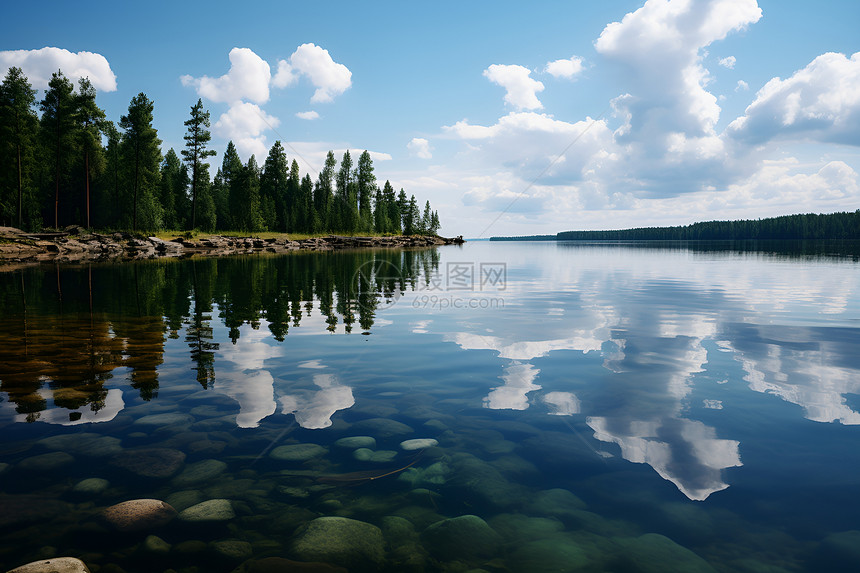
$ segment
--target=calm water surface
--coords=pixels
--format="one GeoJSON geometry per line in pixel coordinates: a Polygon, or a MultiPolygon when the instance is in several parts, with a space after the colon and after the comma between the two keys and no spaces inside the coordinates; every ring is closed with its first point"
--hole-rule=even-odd
{"type": "Polygon", "coordinates": [[[606,245],[479,242],[435,250],[332,253],[34,268],[0,273],[0,571],[42,558],[74,555],[101,572],[268,571],[285,560],[330,562],[317,571],[655,572],[659,571],[784,572],[857,570],[860,555],[860,271],[855,258],[820,254],[606,245]],[[181,514],[170,522],[131,533],[113,531],[100,514],[109,505],[140,498],[166,500],[181,514]],[[318,533],[322,516],[346,517],[374,526],[356,535],[318,533]],[[227,513],[195,519],[197,503],[227,499],[227,513]]]}

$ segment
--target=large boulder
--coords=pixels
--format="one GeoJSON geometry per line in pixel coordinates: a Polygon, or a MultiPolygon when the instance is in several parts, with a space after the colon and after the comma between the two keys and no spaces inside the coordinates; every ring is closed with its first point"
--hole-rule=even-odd
{"type": "Polygon", "coordinates": [[[7,572],[8,573],[91,573],[85,563],[76,558],[68,557],[60,557],[28,563],[7,572]]]}
{"type": "Polygon", "coordinates": [[[454,518],[446,519],[433,524],[426,528],[421,536],[425,546],[437,558],[443,560],[468,560],[482,558],[492,558],[497,552],[502,540],[500,535],[496,532],[480,517],[473,515],[464,515],[454,518]]]}
{"type": "Polygon", "coordinates": [[[118,455],[112,460],[113,464],[138,476],[150,478],[166,478],[175,474],[182,466],[187,456],[181,451],[170,448],[144,448],[127,450],[118,455]]]}
{"type": "Polygon", "coordinates": [[[360,521],[342,517],[322,517],[313,520],[299,533],[292,546],[293,555],[304,561],[317,561],[331,563],[352,569],[361,570],[381,567],[385,557],[385,540],[381,530],[376,526],[360,521]]]}
{"type": "Polygon", "coordinates": [[[123,532],[149,530],[164,525],[173,519],[177,514],[176,510],[171,506],[163,501],[155,499],[137,499],[120,503],[106,508],[102,513],[104,520],[115,529],[123,532]]]}
{"type": "Polygon", "coordinates": [[[229,500],[225,499],[212,499],[192,506],[182,511],[179,515],[180,521],[187,522],[218,522],[227,521],[235,517],[235,513],[229,500]]]}

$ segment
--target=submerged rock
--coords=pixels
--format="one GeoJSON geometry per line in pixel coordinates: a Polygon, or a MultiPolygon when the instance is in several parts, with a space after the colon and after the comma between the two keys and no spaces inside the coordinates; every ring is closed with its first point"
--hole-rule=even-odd
{"type": "Polygon", "coordinates": [[[360,421],[353,425],[354,430],[369,433],[383,439],[411,434],[415,431],[408,425],[386,418],[371,418],[360,421]]]}
{"type": "Polygon", "coordinates": [[[489,558],[495,555],[502,541],[501,536],[497,533],[480,517],[473,515],[464,515],[454,518],[446,519],[431,525],[422,533],[421,538],[427,548],[436,558],[445,561],[463,559],[489,558]]]}
{"type": "Polygon", "coordinates": [[[406,440],[400,443],[400,447],[404,450],[409,451],[423,449],[434,446],[438,445],[438,441],[436,439],[428,438],[421,438],[419,439],[414,439],[406,440]]]}
{"type": "Polygon", "coordinates": [[[328,451],[326,448],[317,444],[296,444],[276,447],[269,453],[270,457],[276,460],[287,461],[305,461],[325,455],[328,451]]]}
{"type": "Polygon", "coordinates": [[[217,541],[210,544],[212,551],[219,557],[238,561],[250,558],[253,554],[253,550],[251,544],[245,541],[234,539],[226,539],[228,540],[217,541]]]}
{"type": "Polygon", "coordinates": [[[109,487],[109,483],[107,480],[100,478],[87,478],[77,483],[72,489],[73,492],[77,494],[88,495],[97,495],[102,493],[109,487]]]}
{"type": "Polygon", "coordinates": [[[386,450],[374,451],[367,448],[359,448],[353,452],[353,457],[359,461],[367,461],[377,463],[386,463],[392,461],[397,455],[397,451],[386,450]]]}
{"type": "Polygon", "coordinates": [[[160,426],[162,427],[180,425],[189,425],[194,422],[194,418],[188,414],[178,413],[164,413],[160,414],[155,414],[144,416],[135,420],[132,424],[140,426],[160,426]]]}
{"type": "Polygon", "coordinates": [[[312,520],[298,535],[292,546],[293,553],[300,559],[308,561],[319,561],[332,563],[352,569],[358,570],[381,566],[385,555],[385,540],[381,530],[372,524],[341,517],[323,517],[312,520]]]}
{"type": "Polygon", "coordinates": [[[113,459],[113,464],[139,476],[151,478],[166,478],[175,474],[182,466],[186,457],[185,453],[175,449],[165,448],[145,448],[147,449],[126,450],[113,459]]]}
{"type": "Polygon", "coordinates": [[[347,569],[326,563],[312,562],[299,562],[277,557],[270,557],[262,559],[247,561],[231,573],[341,573],[349,573],[347,569]]]}
{"type": "Polygon", "coordinates": [[[8,571],[8,573],[91,573],[87,567],[84,562],[76,558],[68,557],[60,557],[40,561],[32,562],[8,571]]]}
{"type": "Polygon", "coordinates": [[[33,473],[50,472],[75,462],[72,456],[64,452],[53,452],[30,457],[23,460],[16,465],[17,469],[33,473]]]}
{"type": "Polygon", "coordinates": [[[566,489],[556,488],[548,490],[540,491],[528,506],[529,513],[533,513],[537,515],[545,515],[558,517],[563,519],[566,517],[574,517],[587,507],[583,501],[566,489]]]}
{"type": "Polygon", "coordinates": [[[333,445],[347,449],[354,449],[363,448],[376,449],[376,439],[370,436],[352,436],[339,439],[333,445]]]}
{"type": "Polygon", "coordinates": [[[120,439],[95,433],[77,433],[52,436],[40,440],[36,443],[50,449],[88,457],[102,457],[116,455],[122,451],[120,439]]]}
{"type": "MultiPolygon", "coordinates": [[[[582,570],[589,562],[586,552],[574,542],[563,537],[550,538],[530,542],[518,548],[505,560],[511,569],[517,571],[551,571],[555,573],[571,573],[582,570]]],[[[682,568],[676,568],[669,564],[662,571],[688,571],[682,568]]]]}
{"type": "Polygon", "coordinates": [[[150,553],[157,554],[166,554],[171,550],[171,545],[158,536],[152,535],[148,535],[144,541],[143,546],[144,550],[150,553]]]}
{"type": "Polygon", "coordinates": [[[155,499],[137,499],[120,503],[106,508],[102,513],[103,518],[112,528],[123,532],[144,530],[157,528],[171,521],[177,514],[176,510],[171,506],[163,501],[155,499]]]}
{"type": "Polygon", "coordinates": [[[211,480],[224,472],[227,468],[227,464],[223,461],[212,459],[207,459],[190,465],[179,475],[175,478],[172,483],[177,486],[182,487],[211,480]]]}
{"type": "Polygon", "coordinates": [[[683,571],[687,573],[716,573],[715,569],[699,556],[690,550],[659,534],[649,533],[636,538],[615,538],[614,542],[621,548],[621,552],[628,562],[635,565],[637,571],[644,573],[662,573],[666,571],[683,571]]]}
{"type": "Polygon", "coordinates": [[[235,514],[231,502],[226,499],[212,499],[192,506],[180,512],[178,517],[180,521],[187,522],[214,522],[227,521],[234,518],[235,514]]]}

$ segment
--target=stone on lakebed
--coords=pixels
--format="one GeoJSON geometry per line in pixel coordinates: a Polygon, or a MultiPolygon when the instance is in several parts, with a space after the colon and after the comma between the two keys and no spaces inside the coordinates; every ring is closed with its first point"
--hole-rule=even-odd
{"type": "Polygon", "coordinates": [[[155,499],[137,499],[124,502],[108,507],[102,512],[102,516],[109,525],[115,529],[123,532],[138,531],[157,528],[171,521],[177,514],[176,510],[171,506],[163,501],[155,499]]]}
{"type": "Polygon", "coordinates": [[[76,558],[68,557],[61,557],[32,562],[8,571],[8,573],[90,573],[90,570],[86,567],[85,563],[76,558]]]}

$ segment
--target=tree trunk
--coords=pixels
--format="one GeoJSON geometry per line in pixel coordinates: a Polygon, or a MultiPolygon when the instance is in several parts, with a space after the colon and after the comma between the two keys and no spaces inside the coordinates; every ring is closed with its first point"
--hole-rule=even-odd
{"type": "Polygon", "coordinates": [[[197,161],[195,157],[192,163],[192,211],[191,226],[190,230],[194,230],[196,227],[196,210],[197,188],[197,161]]]}
{"type": "Polygon", "coordinates": [[[86,193],[86,226],[89,230],[90,226],[90,184],[89,159],[89,154],[88,149],[85,153],[85,171],[86,193]]]}
{"type": "Polygon", "coordinates": [[[17,150],[17,167],[18,189],[18,228],[23,229],[22,207],[23,203],[22,178],[21,146],[19,141],[16,146],[17,150]]]}

